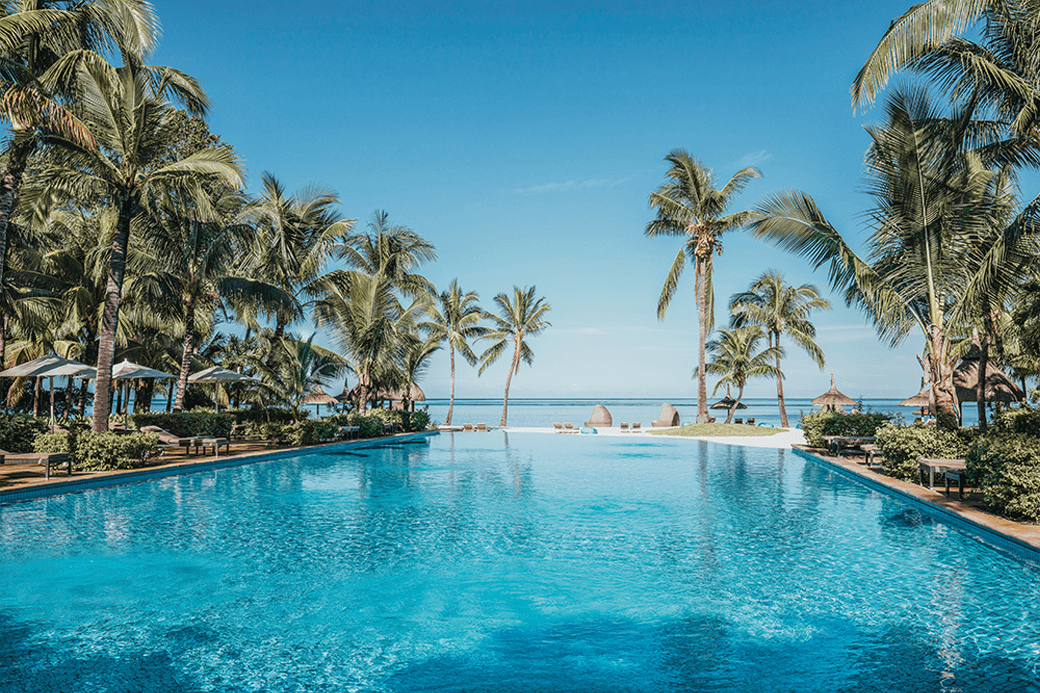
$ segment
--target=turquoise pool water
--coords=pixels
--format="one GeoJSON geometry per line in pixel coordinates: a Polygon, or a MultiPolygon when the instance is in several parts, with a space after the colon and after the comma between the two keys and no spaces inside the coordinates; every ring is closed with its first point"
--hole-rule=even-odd
{"type": "Polygon", "coordinates": [[[871,491],[789,452],[678,441],[498,433],[442,435],[421,443],[303,456],[0,507],[0,691],[706,691],[1038,691],[1040,652],[1040,569],[995,551],[885,495],[871,491]]]}

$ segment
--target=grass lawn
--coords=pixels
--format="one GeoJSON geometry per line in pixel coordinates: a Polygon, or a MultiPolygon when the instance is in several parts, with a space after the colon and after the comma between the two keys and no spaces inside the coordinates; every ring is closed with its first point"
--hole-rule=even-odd
{"type": "Polygon", "coordinates": [[[713,424],[689,424],[676,429],[647,432],[657,435],[692,437],[764,437],[779,434],[786,429],[733,424],[715,423],[713,424]]]}

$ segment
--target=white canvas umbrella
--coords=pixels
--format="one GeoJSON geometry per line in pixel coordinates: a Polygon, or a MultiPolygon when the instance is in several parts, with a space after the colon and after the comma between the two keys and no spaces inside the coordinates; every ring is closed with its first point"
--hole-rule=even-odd
{"type": "MultiPolygon", "coordinates": [[[[254,378],[217,366],[215,366],[188,376],[188,383],[213,383],[254,381],[254,378]]],[[[219,400],[216,405],[219,412],[219,400]]]]}
{"type": "Polygon", "coordinates": [[[53,378],[64,376],[70,378],[95,379],[97,375],[96,368],[56,355],[48,355],[13,367],[0,372],[0,377],[48,377],[50,381],[50,417],[52,424],[55,420],[54,409],[54,393],[53,378]]]}
{"type": "MultiPolygon", "coordinates": [[[[117,380],[148,379],[176,379],[177,376],[158,370],[130,362],[124,359],[124,361],[112,367],[112,379],[117,380]]],[[[128,393],[124,393],[128,397],[128,393]]]]}

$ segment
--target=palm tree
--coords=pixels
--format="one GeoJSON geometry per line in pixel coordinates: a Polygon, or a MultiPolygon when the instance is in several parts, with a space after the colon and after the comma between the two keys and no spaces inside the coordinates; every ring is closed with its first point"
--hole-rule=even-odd
{"type": "Polygon", "coordinates": [[[875,228],[868,242],[871,262],[861,259],[829,223],[809,195],[790,191],[775,195],[760,206],[752,228],[754,235],[776,241],[781,247],[806,256],[818,267],[828,265],[832,286],[843,291],[847,303],[861,307],[870,317],[880,334],[895,346],[917,326],[928,343],[927,364],[940,420],[949,425],[960,419],[952,377],[955,355],[951,348],[951,330],[964,332],[965,322],[950,317],[967,313],[959,304],[977,302],[977,290],[965,291],[974,284],[970,264],[964,260],[978,250],[974,242],[980,235],[979,227],[992,226],[1002,212],[990,204],[993,173],[982,166],[979,157],[965,150],[966,132],[957,126],[963,121],[956,112],[952,118],[943,118],[920,89],[894,93],[887,103],[887,121],[883,126],[867,128],[873,141],[867,156],[870,190],[877,203],[871,213],[875,228]]]}
{"type": "Polygon", "coordinates": [[[127,291],[135,294],[162,320],[176,320],[184,325],[183,343],[174,411],[182,411],[191,363],[200,333],[196,324],[197,318],[209,318],[225,299],[265,306],[274,311],[293,304],[293,298],[274,286],[248,277],[233,276],[236,261],[252,243],[252,228],[240,221],[245,200],[240,192],[215,193],[212,203],[213,221],[203,221],[191,210],[183,210],[169,204],[162,205],[155,215],[156,219],[144,232],[141,270],[127,291]]]}
{"type": "Polygon", "coordinates": [[[433,294],[435,290],[431,282],[413,270],[428,262],[436,259],[436,247],[407,226],[391,224],[387,211],[376,210],[370,219],[367,233],[355,235],[337,249],[338,256],[351,268],[367,274],[386,278],[394,290],[409,298],[418,298],[433,294]]]}
{"type": "MultiPolygon", "coordinates": [[[[762,351],[757,353],[758,345],[767,335],[760,325],[748,325],[730,330],[719,330],[720,337],[707,343],[706,348],[713,355],[713,360],[705,364],[704,373],[722,376],[713,390],[713,396],[722,385],[735,385],[738,389],[737,398],[731,406],[725,423],[729,424],[742,398],[747,380],[751,378],[775,376],[782,379],[783,375],[777,366],[772,365],[772,360],[778,362],[784,353],[781,347],[773,345],[762,351]]],[[[696,377],[702,372],[695,372],[696,377]]]]}
{"type": "Polygon", "coordinates": [[[289,336],[282,336],[273,349],[276,355],[274,368],[268,368],[260,362],[256,364],[261,377],[262,386],[281,401],[286,403],[293,409],[295,421],[301,420],[301,401],[319,385],[327,385],[329,381],[342,375],[348,368],[347,361],[338,354],[313,344],[315,332],[305,342],[289,336]]]}
{"type": "Polygon", "coordinates": [[[698,345],[698,423],[705,423],[709,419],[705,373],[705,341],[714,324],[714,308],[712,284],[713,255],[722,252],[720,237],[726,231],[746,225],[750,219],[750,212],[744,211],[726,214],[727,209],[751,179],[760,178],[759,170],[751,167],[740,170],[719,190],[711,170],[683,149],[674,149],[665,159],[670,164],[665,183],[649,197],[649,205],[657,211],[657,218],[646,225],[645,234],[651,238],[660,235],[685,237],[667,277],[658,302],[657,317],[662,320],[674,294],[688,257],[693,262],[698,311],[699,340],[698,345]]]}
{"type": "Polygon", "coordinates": [[[445,425],[451,425],[455,395],[455,358],[456,350],[471,366],[476,365],[478,358],[470,345],[469,340],[478,339],[488,332],[488,328],[480,323],[485,315],[477,303],[478,295],[474,292],[463,292],[456,277],[447,289],[439,294],[437,303],[428,310],[429,320],[420,325],[436,343],[447,342],[449,351],[451,381],[449,407],[445,421],[445,425]]]}
{"type": "Polygon", "coordinates": [[[505,293],[498,293],[493,300],[499,307],[499,315],[485,313],[486,318],[492,322],[486,334],[480,338],[494,341],[480,356],[481,363],[478,375],[500,358],[511,341],[514,347],[513,355],[506,381],[502,415],[499,425],[504,428],[507,424],[507,411],[510,386],[513,375],[518,374],[521,360],[529,365],[533,364],[533,352],[525,339],[539,334],[552,324],[543,318],[551,309],[544,296],[535,299],[536,286],[522,288],[514,286],[512,299],[505,293]]]}
{"type": "MultiPolygon", "coordinates": [[[[816,287],[809,284],[794,287],[786,284],[781,274],[775,270],[769,270],[762,274],[750,287],[748,291],[736,294],[730,299],[731,326],[759,325],[765,329],[769,347],[781,347],[781,335],[785,334],[808,354],[822,370],[825,364],[823,351],[815,342],[816,331],[809,318],[813,309],[830,309],[830,303],[820,296],[816,287]]],[[[780,372],[782,351],[776,350],[777,394],[782,427],[787,428],[788,423],[783,390],[783,378],[780,372]]]]}
{"type": "Polygon", "coordinates": [[[293,304],[274,310],[275,325],[274,340],[279,340],[287,327],[303,317],[305,307],[324,296],[331,290],[330,283],[336,272],[325,274],[325,266],[333,253],[341,252],[354,226],[354,220],[343,218],[336,208],[338,201],[336,193],[322,187],[309,187],[290,195],[273,174],[264,172],[263,177],[263,193],[245,214],[256,227],[254,251],[243,259],[245,264],[238,272],[243,276],[250,276],[274,286],[293,298],[293,304]]]}
{"type": "Polygon", "coordinates": [[[104,200],[118,210],[106,285],[105,303],[100,332],[93,418],[94,431],[107,430],[111,385],[111,371],[132,220],[151,211],[158,200],[171,196],[190,201],[203,214],[209,207],[202,185],[209,182],[238,187],[242,180],[235,156],[229,148],[207,148],[177,161],[156,165],[168,150],[174,111],[164,95],[176,91],[198,100],[205,98],[194,82],[182,74],[163,68],[143,69],[132,62],[117,69],[101,61],[85,61],[78,69],[81,118],[100,147],[93,149],[59,137],[49,138],[54,147],[40,174],[42,184],[38,202],[55,197],[64,200],[104,200]]]}
{"type": "Polygon", "coordinates": [[[405,409],[414,411],[414,403],[411,399],[412,387],[418,384],[421,379],[428,373],[429,361],[433,354],[441,348],[439,341],[431,338],[424,340],[414,338],[409,340],[403,354],[401,365],[401,389],[403,393],[402,404],[405,409]]]}

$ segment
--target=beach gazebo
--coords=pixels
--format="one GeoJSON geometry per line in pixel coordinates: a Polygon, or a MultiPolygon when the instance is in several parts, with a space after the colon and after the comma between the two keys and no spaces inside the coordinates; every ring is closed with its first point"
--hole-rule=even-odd
{"type": "Polygon", "coordinates": [[[916,394],[900,402],[897,406],[914,407],[918,407],[920,411],[914,411],[915,415],[934,415],[934,406],[931,401],[931,386],[922,379],[921,390],[916,394]]]}
{"type": "Polygon", "coordinates": [[[307,395],[301,402],[302,405],[314,405],[316,408],[316,419],[320,418],[320,408],[321,404],[332,405],[338,402],[337,398],[330,395],[325,392],[320,385],[317,385],[312,392],[307,395]]]}
{"type": "Polygon", "coordinates": [[[749,407],[742,402],[738,403],[731,397],[729,385],[727,386],[726,396],[720,400],[710,405],[709,409],[721,409],[730,410],[734,404],[737,404],[736,409],[746,409],[749,407]]]}
{"type": "Polygon", "coordinates": [[[844,412],[844,406],[855,406],[855,401],[840,392],[836,387],[834,381],[834,376],[832,373],[831,378],[831,386],[829,390],[811,401],[812,406],[818,406],[835,411],[844,412]]]}

